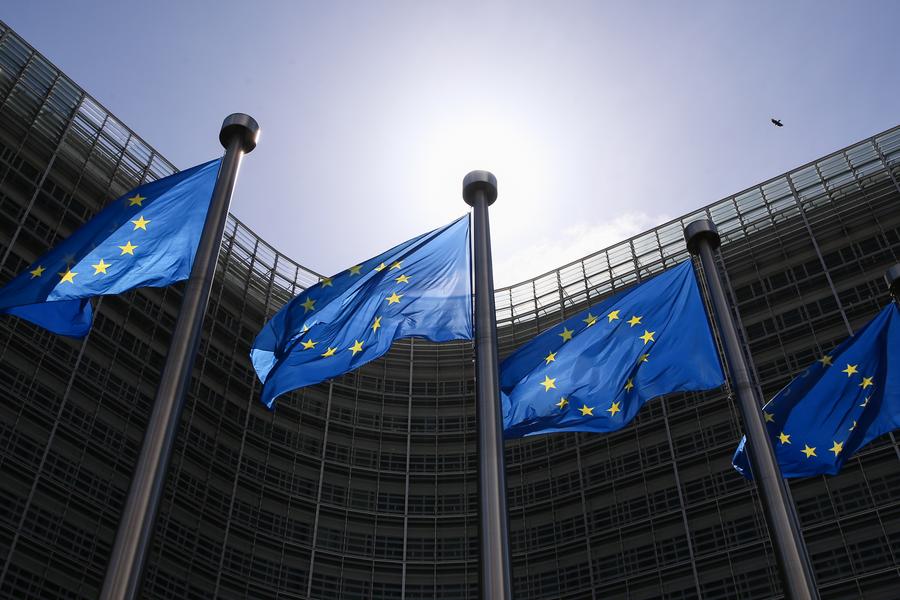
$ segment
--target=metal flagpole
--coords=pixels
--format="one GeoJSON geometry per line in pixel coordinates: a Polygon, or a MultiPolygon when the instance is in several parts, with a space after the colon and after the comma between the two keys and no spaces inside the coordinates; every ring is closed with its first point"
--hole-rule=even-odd
{"type": "Polygon", "coordinates": [[[771,540],[774,546],[786,597],[792,600],[815,600],[819,598],[811,565],[785,481],[781,476],[761,415],[762,402],[750,379],[748,366],[740,344],[735,324],[714,259],[713,251],[720,246],[721,241],[714,223],[706,218],[690,223],[684,231],[689,251],[700,257],[704,276],[713,305],[713,311],[724,348],[732,389],[737,399],[747,439],[747,447],[754,477],[757,483],[771,540]]]}
{"type": "Polygon", "coordinates": [[[481,577],[481,597],[493,600],[511,600],[511,579],[503,440],[500,406],[497,338],[488,208],[497,199],[497,179],[488,171],[472,171],[463,179],[463,199],[474,209],[474,234],[476,389],[478,433],[481,577]]]}
{"type": "Polygon", "coordinates": [[[219,136],[220,141],[226,150],[215,185],[208,214],[203,228],[193,266],[187,284],[152,412],[115,541],[100,598],[104,600],[133,600],[137,598],[144,564],[149,549],[159,504],[163,494],[166,474],[185,399],[207,305],[231,198],[242,156],[255,149],[260,128],[255,120],[246,114],[236,113],[225,118],[219,136]]]}
{"type": "Polygon", "coordinates": [[[900,303],[900,264],[895,264],[887,270],[884,276],[893,300],[896,302],[900,303]]]}

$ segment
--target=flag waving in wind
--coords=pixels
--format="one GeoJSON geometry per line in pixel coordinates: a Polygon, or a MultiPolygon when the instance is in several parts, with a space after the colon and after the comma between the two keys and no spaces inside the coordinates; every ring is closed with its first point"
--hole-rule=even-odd
{"type": "Polygon", "coordinates": [[[42,256],[0,290],[0,312],[19,316],[59,334],[81,337],[87,334],[92,322],[91,298],[99,295],[118,294],[137,287],[162,287],[188,278],[208,210],[221,160],[217,159],[139,187],[112,202],[68,238],[42,256]]]}
{"type": "Polygon", "coordinates": [[[611,297],[539,335],[506,359],[500,368],[504,415],[504,436],[509,438],[563,431],[609,432],[620,429],[630,422],[644,403],[653,398],[672,392],[704,390],[722,386],[724,377],[690,261],[686,261],[624,292],[611,297]]]}
{"type": "MultiPolygon", "coordinates": [[[[854,453],[879,436],[900,428],[900,309],[892,302],[863,328],[832,351],[816,360],[807,370],[781,390],[763,409],[764,422],[783,476],[788,478],[838,473],[843,465],[854,453]]],[[[752,474],[743,438],[733,458],[733,466],[748,479],[752,474]]]]}
{"type": "Polygon", "coordinates": [[[270,409],[279,395],[341,375],[384,355],[396,338],[419,337],[438,342],[456,339],[472,339],[472,306],[469,243],[469,218],[465,216],[448,225],[408,241],[378,256],[321,281],[291,300],[265,325],[253,343],[250,359],[263,386],[262,400],[270,409]]]}

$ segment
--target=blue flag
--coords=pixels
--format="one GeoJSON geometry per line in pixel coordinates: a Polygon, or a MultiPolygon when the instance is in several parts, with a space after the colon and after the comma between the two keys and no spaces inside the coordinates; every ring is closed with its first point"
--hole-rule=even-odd
{"type": "Polygon", "coordinates": [[[456,339],[472,339],[472,303],[469,246],[469,221],[467,215],[446,226],[408,241],[376,257],[323,280],[291,300],[263,328],[253,343],[251,359],[258,376],[264,384],[262,400],[270,409],[278,396],[289,391],[324,381],[350,371],[385,354],[396,338],[419,337],[438,342],[456,339]]]}
{"type": "Polygon", "coordinates": [[[686,261],[644,283],[611,297],[539,335],[506,359],[501,366],[501,387],[504,417],[504,435],[508,438],[567,431],[606,432],[622,429],[648,400],[671,392],[704,390],[722,386],[724,378],[691,263],[686,261]]]}
{"type": "MultiPolygon", "coordinates": [[[[900,428],[900,309],[892,302],[863,328],[826,355],[822,356],[778,393],[763,409],[765,424],[783,476],[788,478],[838,473],[843,465],[854,453],[879,436],[900,428]]],[[[733,466],[748,479],[752,476],[743,437],[733,458],[733,466]]]]}
{"type": "Polygon", "coordinates": [[[89,331],[92,320],[91,298],[98,295],[118,294],[137,287],[160,287],[188,278],[208,210],[221,159],[217,159],[142,186],[115,200],[65,240],[37,260],[0,290],[0,312],[18,316],[59,334],[82,338],[89,331]]]}

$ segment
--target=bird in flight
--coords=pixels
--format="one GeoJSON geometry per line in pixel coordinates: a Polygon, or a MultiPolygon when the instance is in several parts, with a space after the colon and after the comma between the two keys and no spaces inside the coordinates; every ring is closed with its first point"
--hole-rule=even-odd
{"type": "Polygon", "coordinates": [[[783,127],[783,122],[782,124],[781,120],[775,118],[771,118],[771,121],[775,126],[779,127],[783,127]]]}

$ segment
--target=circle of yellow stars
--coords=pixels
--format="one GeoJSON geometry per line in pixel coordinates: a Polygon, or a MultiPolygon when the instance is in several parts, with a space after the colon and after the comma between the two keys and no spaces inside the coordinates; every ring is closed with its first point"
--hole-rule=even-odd
{"type": "MultiPolygon", "coordinates": [[[[57,285],[68,283],[75,285],[75,278],[79,275],[79,271],[73,271],[71,267],[72,262],[68,260],[65,270],[58,273],[60,280],[57,285]]],[[[148,225],[153,221],[145,218],[144,214],[139,214],[137,218],[129,221],[133,226],[132,233],[139,230],[148,232],[148,225]]],[[[105,257],[101,257],[98,262],[90,265],[94,269],[93,276],[110,274],[108,270],[113,264],[105,261],[105,257]]],[[[128,255],[134,257],[139,246],[134,244],[128,239],[125,245],[119,245],[120,252],[119,256],[128,255]]],[[[136,206],[140,209],[147,198],[138,193],[125,199],[128,208],[136,206]]],[[[29,271],[30,279],[40,279],[46,271],[46,265],[39,264],[29,271]]],[[[114,227],[113,231],[118,230],[114,227]]]]}
{"type": "MultiPolygon", "coordinates": [[[[317,310],[316,303],[318,299],[308,295],[315,290],[334,286],[334,280],[346,274],[348,278],[362,277],[364,273],[364,265],[358,264],[350,267],[343,273],[330,277],[321,277],[317,285],[307,290],[307,294],[300,306],[304,309],[304,314],[313,313],[317,310]]],[[[398,271],[396,275],[389,275],[396,285],[402,286],[411,282],[413,276],[403,272],[403,261],[398,260],[391,263],[381,262],[370,269],[375,273],[398,271]]],[[[405,294],[399,292],[401,288],[396,288],[390,295],[383,297],[383,301],[389,306],[401,304],[405,294]]],[[[363,351],[366,343],[365,339],[354,339],[354,343],[344,348],[354,357],[363,351]]],[[[377,335],[378,331],[382,326],[383,315],[375,315],[371,324],[367,326],[367,330],[371,330],[371,335],[377,335]]],[[[319,358],[329,358],[337,355],[341,348],[337,346],[326,345],[324,351],[319,351],[319,358]]],[[[308,338],[300,342],[303,350],[315,350],[320,341],[308,338]]],[[[310,327],[304,326],[303,333],[309,331],[310,327]]]]}
{"type": "MultiPolygon", "coordinates": [[[[851,379],[856,376],[862,379],[857,386],[865,391],[874,385],[874,376],[866,376],[859,372],[859,364],[845,363],[845,367],[839,371],[851,379]]],[[[777,434],[773,434],[777,447],[792,445],[792,435],[781,429],[777,434]]],[[[812,446],[807,442],[803,442],[803,448],[798,450],[808,459],[819,458],[819,454],[817,454],[818,446],[812,446]]],[[[832,453],[835,459],[843,451],[846,440],[841,441],[832,439],[832,446],[826,450],[832,453]]],[[[833,357],[826,354],[815,361],[825,369],[833,366],[833,357]]],[[[764,421],[767,425],[776,423],[776,415],[767,411],[768,405],[763,410],[764,421]]],[[[864,408],[868,406],[871,396],[867,395],[858,407],[864,408]]],[[[852,432],[857,427],[857,421],[853,420],[847,432],[852,432]]]]}
{"type": "MultiPolygon", "coordinates": [[[[595,315],[590,310],[581,321],[584,325],[583,331],[594,326],[604,318],[607,325],[622,321],[621,310],[616,308],[605,315],[595,315]]],[[[544,380],[538,382],[543,388],[546,393],[557,388],[557,378],[551,378],[549,374],[545,374],[544,380]]],[[[570,329],[564,324],[562,331],[557,333],[563,344],[572,340],[576,333],[575,329],[570,329]]],[[[611,418],[623,411],[621,401],[617,402],[613,401],[608,407],[602,410],[611,418]]],[[[655,337],[657,332],[643,329],[643,333],[636,338],[643,342],[643,346],[656,341],[655,337]]],[[[595,416],[594,411],[599,407],[583,404],[575,409],[584,417],[595,416]]],[[[623,322],[628,325],[630,329],[643,324],[643,315],[630,315],[631,317],[623,322]]],[[[564,396],[552,404],[560,411],[565,410],[570,404],[569,399],[564,396]]],[[[556,361],[558,350],[549,352],[544,358],[545,367],[556,361]]],[[[624,391],[627,395],[636,387],[633,378],[628,378],[624,386],[624,391]]],[[[649,352],[642,352],[637,359],[638,364],[649,362],[649,352]]]]}

